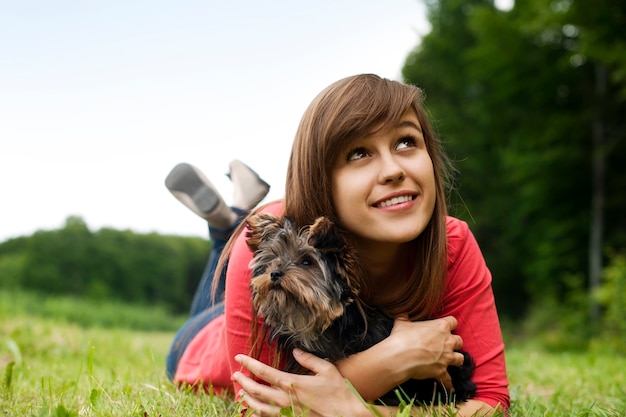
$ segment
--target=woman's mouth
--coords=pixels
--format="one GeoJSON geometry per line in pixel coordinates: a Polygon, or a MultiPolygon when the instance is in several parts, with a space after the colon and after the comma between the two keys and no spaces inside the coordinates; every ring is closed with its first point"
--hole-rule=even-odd
{"type": "Polygon", "coordinates": [[[400,196],[391,198],[375,204],[375,207],[383,208],[398,204],[403,203],[414,200],[414,195],[403,195],[405,196],[400,196]]]}

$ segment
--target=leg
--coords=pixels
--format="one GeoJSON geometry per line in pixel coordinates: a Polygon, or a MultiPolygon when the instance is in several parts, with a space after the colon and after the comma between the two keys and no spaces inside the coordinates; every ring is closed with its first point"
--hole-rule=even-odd
{"type": "Polygon", "coordinates": [[[225,289],[226,266],[222,269],[214,295],[213,288],[214,277],[221,254],[231,234],[245,217],[247,212],[234,208],[233,209],[238,215],[234,224],[227,229],[223,230],[215,228],[209,230],[212,246],[211,252],[201,279],[195,292],[190,310],[190,318],[177,333],[173,341],[166,359],[166,371],[169,379],[173,380],[179,362],[186,348],[200,330],[214,319],[224,313],[224,304],[223,297],[225,289]]]}
{"type": "MultiPolygon", "coordinates": [[[[186,206],[209,223],[209,225],[220,229],[228,229],[237,219],[238,214],[225,204],[218,192],[213,185],[200,170],[187,163],[182,163],[175,166],[164,181],[166,186],[174,196],[186,206]]],[[[233,206],[245,211],[249,211],[257,205],[269,192],[270,186],[254,171],[238,160],[233,160],[230,164],[230,171],[227,175],[234,184],[233,206]]]]}
{"type": "Polygon", "coordinates": [[[185,163],[181,163],[174,167],[165,180],[165,184],[169,191],[181,202],[199,216],[203,218],[212,226],[222,229],[226,229],[230,227],[235,219],[235,215],[225,203],[213,185],[204,175],[201,171],[189,164],[185,163]]]}
{"type": "Polygon", "coordinates": [[[219,194],[210,182],[198,169],[188,164],[179,164],[170,172],[165,182],[167,187],[178,200],[208,222],[209,226],[209,235],[212,242],[212,249],[204,271],[193,299],[189,319],[178,332],[173,341],[166,362],[167,378],[173,379],[179,362],[187,346],[199,331],[211,321],[224,312],[224,304],[222,300],[225,288],[226,265],[223,269],[218,281],[216,291],[212,298],[214,275],[222,252],[231,235],[250,210],[263,199],[269,190],[269,185],[259,177],[256,173],[239,161],[232,161],[230,167],[229,177],[232,181],[235,189],[234,208],[227,207],[219,194]]]}
{"type": "Polygon", "coordinates": [[[222,301],[225,289],[226,265],[222,270],[215,293],[216,294],[212,294],[213,288],[214,277],[221,254],[229,238],[242,220],[244,219],[248,212],[234,207],[232,209],[237,215],[235,222],[227,229],[222,230],[214,228],[209,230],[210,239],[212,242],[212,249],[200,282],[194,295],[190,311],[190,316],[192,317],[209,308],[213,303],[222,301]]]}
{"type": "Polygon", "coordinates": [[[194,316],[210,306],[212,301],[220,301],[223,296],[225,285],[225,267],[219,279],[215,295],[211,297],[213,288],[214,276],[221,253],[231,235],[248,212],[265,197],[270,187],[250,168],[238,160],[230,162],[230,171],[228,175],[234,185],[233,208],[227,206],[213,185],[200,170],[189,164],[183,163],[176,165],[169,174],[165,181],[166,186],[175,197],[195,213],[207,221],[209,225],[209,233],[213,247],[206,266],[193,299],[190,314],[194,316]]]}

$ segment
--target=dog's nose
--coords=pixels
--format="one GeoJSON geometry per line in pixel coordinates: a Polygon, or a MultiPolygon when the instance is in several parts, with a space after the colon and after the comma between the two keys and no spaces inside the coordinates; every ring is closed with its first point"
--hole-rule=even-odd
{"type": "Polygon", "coordinates": [[[283,272],[278,270],[277,270],[270,272],[270,277],[272,282],[275,283],[279,281],[283,275],[283,272]]]}

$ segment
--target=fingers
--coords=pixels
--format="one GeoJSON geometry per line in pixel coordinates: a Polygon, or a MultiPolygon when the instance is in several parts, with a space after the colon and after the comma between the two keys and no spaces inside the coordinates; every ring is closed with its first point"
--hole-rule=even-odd
{"type": "Polygon", "coordinates": [[[274,368],[248,356],[239,354],[241,355],[236,355],[235,360],[245,368],[262,380],[274,386],[277,386],[290,393],[293,389],[293,381],[289,379],[292,375],[274,368]]]}
{"type": "Polygon", "coordinates": [[[458,322],[456,318],[452,316],[447,316],[440,319],[444,324],[444,329],[451,332],[451,331],[455,330],[458,325],[458,322]]]}
{"type": "MultiPolygon", "coordinates": [[[[452,316],[447,316],[440,319],[442,323],[444,331],[448,332],[452,332],[457,327],[458,323],[457,319],[452,316]]],[[[463,346],[463,341],[461,337],[457,335],[451,333],[451,336],[449,340],[453,351],[461,350],[463,346]]]]}
{"type": "Polygon", "coordinates": [[[245,404],[247,409],[253,411],[255,416],[279,416],[282,408],[289,406],[291,402],[289,394],[275,387],[269,386],[259,383],[240,372],[235,372],[232,377],[241,385],[242,389],[239,393],[240,398],[245,404]]]}
{"type": "MultiPolygon", "coordinates": [[[[440,374],[435,377],[448,391],[452,392],[453,390],[452,380],[450,375],[447,370],[447,366],[443,369],[442,369],[440,374]]],[[[449,366],[461,367],[464,364],[465,358],[463,354],[459,352],[452,352],[450,358],[449,366]]]]}
{"type": "MultiPolygon", "coordinates": [[[[244,368],[263,381],[269,384],[261,383],[239,371],[233,373],[232,379],[238,383],[242,389],[239,394],[249,410],[253,411],[253,416],[278,416],[286,409],[294,409],[299,415],[304,411],[311,416],[318,416],[312,409],[311,398],[317,396],[310,391],[319,392],[320,387],[326,388],[344,384],[344,380],[334,366],[328,362],[313,355],[299,350],[294,350],[294,357],[301,365],[312,371],[314,375],[297,375],[278,370],[246,355],[238,355],[234,358],[244,368]]],[[[337,394],[338,389],[332,388],[332,394],[337,394]]]]}
{"type": "Polygon", "coordinates": [[[454,362],[451,364],[454,366],[460,367],[464,364],[465,360],[465,358],[463,354],[458,352],[455,352],[454,355],[454,362]]]}
{"type": "Polygon", "coordinates": [[[331,363],[312,354],[306,352],[299,349],[293,349],[293,356],[300,365],[313,372],[313,374],[320,374],[328,371],[330,367],[335,367],[331,363]]]}
{"type": "MultiPolygon", "coordinates": [[[[290,392],[294,392],[294,385],[297,379],[297,375],[284,372],[267,365],[246,355],[236,355],[235,360],[259,378],[274,386],[279,387],[284,390],[290,392]]],[[[297,362],[314,374],[320,374],[328,371],[334,366],[329,362],[314,355],[294,348],[293,355],[297,362]]]]}
{"type": "Polygon", "coordinates": [[[450,343],[451,343],[452,350],[457,351],[457,350],[461,350],[463,346],[463,340],[460,336],[456,335],[451,335],[450,343]]]}
{"type": "MultiPolygon", "coordinates": [[[[448,392],[453,392],[454,390],[451,377],[446,368],[440,376],[439,374],[438,379],[442,386],[443,385],[448,392]]],[[[465,358],[463,354],[458,352],[453,352],[451,361],[449,366],[453,366],[458,367],[462,366],[464,364],[465,358]]]]}
{"type": "Polygon", "coordinates": [[[254,412],[253,416],[281,416],[281,407],[275,405],[266,403],[255,398],[253,395],[249,394],[245,391],[240,391],[240,396],[242,401],[245,402],[245,408],[254,412]]]}

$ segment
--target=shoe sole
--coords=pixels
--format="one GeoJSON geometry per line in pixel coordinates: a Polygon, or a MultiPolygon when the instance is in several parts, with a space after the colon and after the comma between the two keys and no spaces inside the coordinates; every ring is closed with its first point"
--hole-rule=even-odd
{"type": "Polygon", "coordinates": [[[185,194],[201,213],[209,213],[219,205],[219,198],[213,190],[199,177],[197,172],[191,165],[185,164],[179,164],[170,172],[165,181],[166,186],[176,197],[178,193],[185,194]]]}

